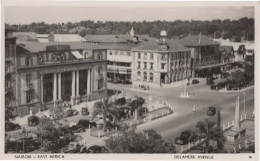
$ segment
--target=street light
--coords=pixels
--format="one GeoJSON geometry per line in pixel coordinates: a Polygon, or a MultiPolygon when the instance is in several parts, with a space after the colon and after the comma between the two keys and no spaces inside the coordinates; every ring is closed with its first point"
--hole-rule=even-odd
{"type": "Polygon", "coordinates": [[[245,91],[243,92],[244,98],[244,116],[246,114],[245,109],[245,91]]]}

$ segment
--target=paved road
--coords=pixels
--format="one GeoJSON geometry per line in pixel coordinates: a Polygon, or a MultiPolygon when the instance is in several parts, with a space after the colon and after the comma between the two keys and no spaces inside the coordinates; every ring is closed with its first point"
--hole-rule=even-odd
{"type": "MultiPolygon", "coordinates": [[[[244,111],[244,97],[242,92],[227,93],[223,93],[215,91],[210,90],[208,85],[202,84],[187,87],[187,91],[193,93],[189,98],[180,98],[180,93],[183,91],[183,87],[165,88],[160,88],[152,89],[148,92],[134,90],[129,86],[123,86],[110,84],[109,88],[113,89],[117,89],[124,88],[127,94],[131,95],[135,93],[136,94],[148,98],[148,93],[154,100],[152,101],[158,101],[158,97],[161,96],[167,100],[170,104],[174,105],[175,110],[176,114],[172,115],[169,117],[160,119],[148,125],[145,125],[137,129],[138,132],[149,129],[153,129],[160,133],[164,138],[172,140],[180,134],[183,130],[190,129],[195,126],[198,121],[203,121],[207,118],[211,120],[216,120],[216,115],[215,117],[207,116],[206,113],[209,106],[213,106],[221,109],[221,115],[222,123],[226,124],[234,119],[234,113],[236,97],[239,95],[241,99],[240,103],[241,115],[244,111]],[[192,112],[192,108],[195,103],[197,108],[197,112],[192,112]]],[[[253,87],[252,87],[245,90],[246,110],[247,115],[251,115],[254,110],[254,91],[253,87]]]]}

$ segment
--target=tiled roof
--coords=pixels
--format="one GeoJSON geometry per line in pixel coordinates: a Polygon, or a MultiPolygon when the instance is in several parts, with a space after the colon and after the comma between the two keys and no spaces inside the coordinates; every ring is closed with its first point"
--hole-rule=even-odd
{"type": "Polygon", "coordinates": [[[92,50],[102,49],[106,49],[105,47],[98,45],[90,43],[82,42],[65,42],[61,43],[53,42],[42,43],[38,42],[25,42],[17,44],[18,47],[22,48],[27,51],[31,53],[37,53],[42,51],[46,51],[46,46],[51,45],[70,45],[70,49],[73,50],[83,49],[92,50]]]}
{"type": "MultiPolygon", "coordinates": [[[[163,51],[158,47],[160,46],[160,42],[158,41],[147,41],[149,42],[144,42],[139,46],[133,49],[135,51],[163,51]]],[[[167,42],[168,47],[169,47],[167,51],[171,52],[182,51],[189,51],[190,49],[186,47],[178,41],[173,39],[168,39],[167,42]]]]}
{"type": "Polygon", "coordinates": [[[186,46],[206,46],[213,45],[217,45],[219,44],[208,37],[203,35],[199,36],[201,35],[192,35],[179,39],[180,42],[186,46]]]}
{"type": "Polygon", "coordinates": [[[138,46],[138,45],[131,44],[125,43],[127,44],[123,43],[118,43],[120,44],[116,43],[105,43],[104,45],[104,43],[101,45],[105,47],[109,50],[120,50],[127,51],[131,51],[131,49],[132,49],[138,46]]]}
{"type": "Polygon", "coordinates": [[[105,43],[127,43],[127,40],[124,38],[122,38],[116,35],[85,35],[84,38],[89,42],[105,43]]]}
{"type": "Polygon", "coordinates": [[[86,41],[86,39],[85,39],[79,35],[75,34],[54,34],[54,41],[59,42],[66,42],[81,41],[86,41]]]}

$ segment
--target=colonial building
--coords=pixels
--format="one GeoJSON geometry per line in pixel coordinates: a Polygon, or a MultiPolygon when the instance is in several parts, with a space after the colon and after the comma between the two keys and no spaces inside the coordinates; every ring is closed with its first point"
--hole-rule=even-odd
{"type": "Polygon", "coordinates": [[[107,76],[109,80],[113,82],[114,81],[119,80],[124,81],[131,82],[131,73],[132,69],[131,68],[132,60],[131,49],[137,46],[138,45],[124,44],[103,44],[104,47],[107,48],[107,55],[108,63],[107,76]]]}
{"type": "Polygon", "coordinates": [[[15,107],[16,105],[16,96],[17,98],[16,92],[15,92],[17,88],[16,85],[17,85],[16,78],[16,39],[13,35],[13,29],[11,28],[6,28],[5,31],[5,107],[8,108],[15,107]]]}
{"type": "Polygon", "coordinates": [[[226,65],[227,64],[221,62],[221,54],[219,50],[219,46],[220,44],[205,36],[200,34],[201,35],[190,35],[186,37],[179,40],[181,43],[187,47],[192,49],[192,58],[191,65],[192,73],[192,77],[196,76],[197,77],[205,77],[207,72],[210,68],[216,73],[220,72],[221,67],[226,65]]]}
{"type": "Polygon", "coordinates": [[[133,61],[132,66],[132,82],[136,85],[144,83],[152,83],[156,84],[165,83],[170,83],[182,80],[187,78],[191,76],[190,70],[191,56],[191,50],[180,43],[176,40],[170,39],[166,39],[167,35],[166,31],[161,31],[160,36],[161,36],[159,41],[152,41],[144,43],[137,47],[132,50],[133,61]]]}
{"type": "Polygon", "coordinates": [[[106,78],[107,62],[106,54],[107,50],[103,47],[97,45],[81,42],[66,42],[62,43],[50,42],[46,43],[32,42],[26,42],[17,44],[15,62],[16,69],[15,70],[15,80],[17,88],[15,88],[16,102],[16,113],[19,115],[28,115],[31,108],[34,114],[39,111],[47,109],[54,106],[60,106],[65,101],[69,101],[73,105],[83,101],[88,101],[104,97],[107,93],[106,84],[106,78]]]}

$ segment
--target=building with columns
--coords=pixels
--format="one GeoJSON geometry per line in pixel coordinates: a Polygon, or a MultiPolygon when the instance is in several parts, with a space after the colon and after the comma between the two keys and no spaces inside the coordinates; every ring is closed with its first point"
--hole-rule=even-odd
{"type": "Polygon", "coordinates": [[[101,46],[84,42],[65,42],[61,43],[53,42],[42,43],[36,42],[24,42],[16,45],[16,72],[15,81],[17,87],[15,91],[16,95],[16,113],[19,115],[28,115],[31,108],[34,114],[35,113],[49,108],[55,106],[61,106],[66,101],[74,105],[81,102],[89,101],[105,97],[107,93],[106,81],[107,61],[106,55],[107,49],[101,46]]]}
{"type": "Polygon", "coordinates": [[[166,31],[161,31],[160,36],[161,36],[159,41],[152,41],[144,43],[137,47],[132,50],[133,61],[132,64],[132,81],[134,85],[147,84],[147,83],[151,84],[170,83],[182,80],[191,77],[190,69],[191,55],[191,49],[186,47],[176,40],[172,39],[167,39],[167,35],[166,31]]]}

